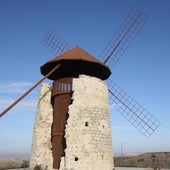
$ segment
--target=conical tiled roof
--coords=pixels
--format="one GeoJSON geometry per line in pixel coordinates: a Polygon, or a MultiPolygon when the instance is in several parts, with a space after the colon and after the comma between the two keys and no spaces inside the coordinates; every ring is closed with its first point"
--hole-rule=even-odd
{"type": "Polygon", "coordinates": [[[50,71],[58,64],[60,64],[60,65],[59,69],[50,76],[47,78],[54,80],[65,77],[77,77],[80,75],[78,74],[83,74],[92,76],[97,77],[103,79],[103,80],[108,78],[110,76],[111,72],[109,68],[101,62],[85,51],[78,46],[75,47],[69,51],[49,61],[43,65],[41,67],[41,72],[44,76],[45,75],[50,71]]]}

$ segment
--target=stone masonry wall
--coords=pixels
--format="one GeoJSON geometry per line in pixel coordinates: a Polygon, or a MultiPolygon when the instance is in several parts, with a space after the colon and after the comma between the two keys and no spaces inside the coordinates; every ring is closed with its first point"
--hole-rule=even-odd
{"type": "MultiPolygon", "coordinates": [[[[97,78],[83,75],[78,78],[74,78],[73,81],[73,97],[72,95],[73,101],[69,108],[69,115],[66,126],[65,133],[66,143],[65,156],[61,158],[60,170],[111,170],[114,168],[113,157],[112,144],[111,129],[107,85],[101,80],[97,78]]],[[[51,86],[47,84],[42,84],[35,123],[34,128],[32,143],[32,153],[30,163],[30,168],[31,170],[37,165],[41,165],[44,170],[53,170],[53,160],[51,146],[51,127],[53,119],[53,110],[51,104],[51,86]]]]}
{"type": "Polygon", "coordinates": [[[51,88],[49,84],[45,84],[44,82],[41,87],[40,96],[37,111],[34,128],[33,134],[32,145],[32,150],[30,164],[30,169],[32,170],[35,166],[36,165],[41,165],[44,170],[46,169],[50,170],[54,169],[52,168],[53,164],[53,160],[51,148],[51,130],[53,111],[51,103],[51,88]]]}
{"type": "Polygon", "coordinates": [[[79,78],[73,79],[73,103],[69,107],[69,119],[68,117],[65,133],[66,142],[65,157],[62,157],[61,162],[60,170],[111,170],[114,168],[113,159],[112,143],[111,130],[110,117],[108,96],[108,92],[107,85],[101,80],[97,78],[83,75],[82,74],[79,78]]]}

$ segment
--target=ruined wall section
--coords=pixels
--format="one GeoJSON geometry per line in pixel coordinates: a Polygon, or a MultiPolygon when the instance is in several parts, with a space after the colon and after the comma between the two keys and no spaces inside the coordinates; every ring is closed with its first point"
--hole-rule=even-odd
{"type": "Polygon", "coordinates": [[[41,87],[40,96],[37,111],[34,127],[32,143],[32,150],[30,164],[30,169],[32,169],[36,166],[34,165],[41,165],[43,169],[53,170],[53,160],[51,147],[51,127],[53,119],[53,111],[51,103],[51,86],[48,84],[43,83],[41,87]]]}
{"type": "Polygon", "coordinates": [[[69,118],[68,118],[65,132],[66,142],[65,157],[62,157],[61,163],[60,170],[97,170],[111,170],[114,168],[113,159],[112,143],[111,130],[110,116],[108,96],[108,89],[106,84],[101,80],[97,78],[83,75],[78,78],[73,79],[73,103],[69,107],[69,118]]]}

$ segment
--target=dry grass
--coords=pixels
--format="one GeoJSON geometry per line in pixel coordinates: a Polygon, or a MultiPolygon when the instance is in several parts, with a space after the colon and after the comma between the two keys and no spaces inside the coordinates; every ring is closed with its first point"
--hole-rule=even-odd
{"type": "Polygon", "coordinates": [[[158,166],[161,168],[165,168],[169,169],[170,167],[170,152],[159,152],[155,153],[147,153],[136,156],[128,157],[118,157],[114,158],[116,168],[117,167],[136,167],[147,168],[151,168],[153,167],[153,163],[151,159],[151,155],[154,154],[155,154],[158,159],[158,166]]]}

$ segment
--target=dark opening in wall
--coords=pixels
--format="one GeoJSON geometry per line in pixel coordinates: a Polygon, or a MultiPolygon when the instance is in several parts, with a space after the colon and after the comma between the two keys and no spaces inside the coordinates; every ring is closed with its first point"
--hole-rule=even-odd
{"type": "Polygon", "coordinates": [[[75,161],[78,161],[78,157],[75,157],[75,161]]]}
{"type": "Polygon", "coordinates": [[[85,126],[88,127],[89,125],[89,123],[87,122],[85,122],[85,126]]]}

